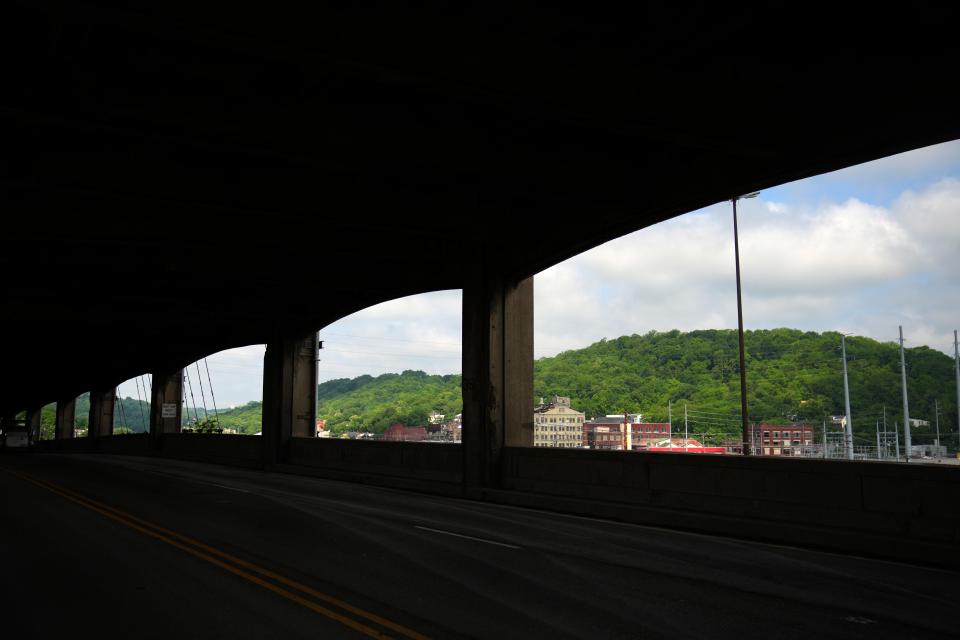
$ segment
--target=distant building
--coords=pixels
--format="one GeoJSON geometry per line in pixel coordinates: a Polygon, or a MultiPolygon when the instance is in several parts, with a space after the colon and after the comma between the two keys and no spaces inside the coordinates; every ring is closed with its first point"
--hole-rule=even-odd
{"type": "MultiPolygon", "coordinates": [[[[624,416],[621,414],[592,419],[584,423],[584,447],[592,449],[623,450],[624,416]]],[[[642,450],[661,440],[670,436],[670,425],[666,423],[643,423],[641,414],[628,414],[627,419],[630,425],[630,448],[635,451],[642,450]]]]}
{"type": "Polygon", "coordinates": [[[917,458],[940,458],[947,457],[948,454],[946,446],[933,444],[912,444],[911,449],[911,456],[917,458]]]}
{"type": "Polygon", "coordinates": [[[434,411],[429,414],[428,419],[429,424],[438,425],[444,422],[445,416],[444,414],[441,414],[435,411],[434,411]]]}
{"type": "Polygon", "coordinates": [[[727,453],[725,446],[706,446],[698,440],[691,438],[667,438],[656,442],[644,449],[651,452],[704,453],[721,455],[727,453]]]}
{"type": "Polygon", "coordinates": [[[425,427],[421,426],[408,426],[397,423],[390,426],[383,434],[383,440],[392,441],[422,441],[426,439],[427,431],[425,427]]]}
{"type": "Polygon", "coordinates": [[[751,442],[758,455],[769,456],[802,456],[803,447],[810,447],[814,443],[816,425],[808,423],[794,423],[786,425],[773,425],[765,423],[751,425],[749,433],[751,442]]]}
{"type": "Polygon", "coordinates": [[[571,407],[570,397],[554,396],[553,402],[539,404],[534,410],[534,447],[581,448],[583,439],[583,429],[585,414],[571,407]]]}
{"type": "Polygon", "coordinates": [[[316,437],[323,438],[329,438],[332,432],[326,428],[327,424],[327,419],[318,419],[316,422],[316,437]]]}

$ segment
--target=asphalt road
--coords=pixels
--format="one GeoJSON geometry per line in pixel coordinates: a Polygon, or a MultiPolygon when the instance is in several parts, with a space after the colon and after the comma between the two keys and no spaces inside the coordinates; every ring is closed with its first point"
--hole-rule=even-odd
{"type": "Polygon", "coordinates": [[[939,638],[960,636],[960,573],[688,533],[630,525],[316,479],[176,461],[121,456],[0,454],[0,589],[3,638],[123,637],[132,640],[147,638],[540,638],[939,638]]]}

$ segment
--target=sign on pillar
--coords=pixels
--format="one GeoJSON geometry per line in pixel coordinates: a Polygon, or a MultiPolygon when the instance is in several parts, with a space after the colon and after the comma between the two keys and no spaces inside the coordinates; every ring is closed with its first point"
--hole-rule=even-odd
{"type": "Polygon", "coordinates": [[[183,369],[178,369],[169,373],[154,373],[151,398],[150,415],[150,434],[156,436],[160,436],[164,434],[177,433],[181,432],[181,423],[183,384],[183,369]]]}

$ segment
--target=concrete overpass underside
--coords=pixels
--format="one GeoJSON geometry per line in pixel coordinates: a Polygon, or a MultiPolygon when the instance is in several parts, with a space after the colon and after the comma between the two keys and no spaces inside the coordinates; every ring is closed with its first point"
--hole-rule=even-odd
{"type": "Polygon", "coordinates": [[[532,450],[532,274],[609,239],[732,196],[959,137],[956,9],[917,5],[896,14],[796,5],[785,18],[705,3],[613,13],[597,8],[521,10],[318,7],[307,13],[210,9],[201,4],[122,10],[96,0],[80,7],[58,3],[10,5],[1,11],[7,88],[0,97],[4,207],[0,414],[7,415],[93,390],[104,399],[119,382],[148,370],[156,375],[149,437],[111,437],[105,400],[96,402],[93,436],[79,441],[64,429],[47,449],[147,454],[291,471],[585,514],[920,561],[938,556],[955,567],[960,514],[960,483],[946,469],[808,461],[720,460],[532,450]],[[464,446],[320,442],[310,437],[307,366],[317,329],[359,309],[400,296],[446,288],[464,289],[464,446]],[[188,436],[158,408],[179,399],[179,370],[190,361],[222,349],[266,342],[264,438],[188,436]],[[422,256],[438,243],[457,252],[441,269],[422,256]],[[807,493],[788,495],[779,489],[800,477],[810,481],[807,493]]]}

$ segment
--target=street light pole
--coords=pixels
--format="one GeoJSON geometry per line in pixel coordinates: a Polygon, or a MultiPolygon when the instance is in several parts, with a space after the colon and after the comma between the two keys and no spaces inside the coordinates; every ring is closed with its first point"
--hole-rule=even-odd
{"type": "Polygon", "coordinates": [[[743,455],[751,455],[749,432],[749,422],[747,406],[747,394],[743,321],[739,251],[737,211],[737,200],[754,198],[758,196],[760,192],[754,192],[732,198],[736,276],[737,310],[738,318],[739,357],[742,427],[742,443],[743,455]]]}

